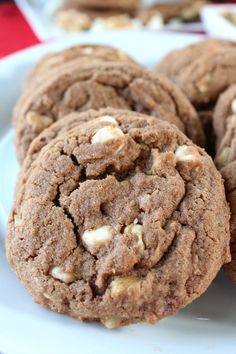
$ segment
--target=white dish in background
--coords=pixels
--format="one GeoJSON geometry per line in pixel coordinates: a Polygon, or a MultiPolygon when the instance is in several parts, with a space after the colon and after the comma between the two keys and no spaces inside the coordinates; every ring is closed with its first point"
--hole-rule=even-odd
{"type": "Polygon", "coordinates": [[[0,70],[0,164],[1,168],[0,179],[0,353],[5,354],[110,354],[191,354],[235,354],[236,342],[235,332],[236,324],[236,286],[232,285],[223,273],[217,278],[205,294],[199,299],[176,315],[168,318],[153,326],[141,324],[111,331],[98,324],[92,323],[86,324],[63,315],[56,314],[33,303],[30,297],[12,271],[7,263],[4,251],[5,230],[7,217],[11,205],[18,168],[15,156],[13,141],[13,132],[11,128],[11,112],[21,88],[23,77],[32,64],[48,51],[58,50],[76,43],[101,43],[115,45],[132,55],[143,64],[151,67],[171,49],[179,48],[199,40],[200,36],[169,34],[158,34],[143,32],[130,32],[112,33],[108,32],[94,38],[93,34],[85,34],[63,38],[47,45],[41,45],[14,55],[1,61],[0,70]],[[142,47],[134,45],[141,42],[142,47]]]}
{"type": "Polygon", "coordinates": [[[222,12],[232,12],[236,14],[236,5],[230,4],[225,5],[210,5],[204,6],[201,12],[201,17],[203,24],[204,30],[205,28],[206,33],[212,37],[227,39],[236,40],[236,26],[222,16],[222,12]]]}
{"type": "MultiPolygon", "coordinates": [[[[15,0],[16,4],[28,22],[35,33],[41,41],[47,40],[53,38],[66,34],[64,30],[57,25],[54,18],[56,11],[59,7],[63,0],[52,0],[48,1],[42,0],[15,0]]],[[[187,23],[185,24],[176,22],[178,23],[172,23],[164,26],[164,29],[175,31],[184,31],[188,32],[199,33],[203,31],[202,24],[200,23],[187,23]]],[[[133,20],[133,29],[140,29],[141,25],[138,20],[133,20]]],[[[98,23],[94,25],[91,31],[97,32],[102,30],[99,25],[99,20],[98,23]]],[[[143,0],[148,5],[162,1],[164,0],[143,0]]],[[[179,2],[182,0],[166,0],[166,2],[179,2]]]]}

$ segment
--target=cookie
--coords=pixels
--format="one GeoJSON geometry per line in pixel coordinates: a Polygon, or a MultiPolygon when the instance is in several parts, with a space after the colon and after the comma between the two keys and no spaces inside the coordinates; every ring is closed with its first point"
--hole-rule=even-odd
{"type": "Polygon", "coordinates": [[[215,133],[216,131],[217,141],[217,142],[218,147],[225,134],[227,129],[227,124],[230,123],[230,120],[234,120],[234,118],[236,114],[236,84],[231,86],[228,89],[220,95],[216,105],[215,107],[213,119],[214,127],[215,133]]]}
{"type": "Polygon", "coordinates": [[[175,124],[195,142],[200,145],[204,145],[204,135],[200,121],[195,111],[187,99],[176,86],[160,75],[157,75],[139,66],[128,62],[94,63],[83,65],[79,61],[79,66],[74,60],[51,76],[31,92],[24,92],[17,104],[14,111],[14,125],[16,129],[16,145],[18,158],[22,163],[31,142],[39,133],[56,121],[66,115],[74,111],[85,111],[91,108],[97,109],[105,107],[122,108],[150,114],[175,124]]]}
{"type": "Polygon", "coordinates": [[[230,249],[232,260],[232,261],[225,266],[225,269],[228,274],[233,282],[236,283],[236,176],[236,172],[235,174],[236,168],[236,159],[232,162],[227,164],[225,167],[221,168],[221,173],[225,181],[225,187],[227,200],[229,204],[231,212],[230,226],[231,236],[230,245],[230,249]]]}
{"type": "Polygon", "coordinates": [[[217,153],[215,159],[216,166],[217,166],[219,170],[236,160],[236,115],[233,115],[229,117],[225,134],[221,141],[217,150],[217,153]]]}
{"type": "Polygon", "coordinates": [[[178,20],[181,22],[191,22],[199,20],[199,14],[201,9],[207,2],[203,0],[198,1],[189,1],[170,3],[159,3],[149,6],[143,6],[139,11],[139,17],[141,21],[144,25],[148,25],[156,16],[161,16],[164,23],[168,23],[172,20],[178,20]]]}
{"type": "Polygon", "coordinates": [[[79,59],[87,61],[97,60],[112,61],[127,61],[138,64],[127,54],[122,51],[112,47],[103,45],[95,45],[85,44],[83,45],[78,45],[71,47],[65,49],[61,51],[48,54],[41,59],[34,67],[31,71],[26,80],[24,88],[31,87],[31,84],[35,84],[37,85],[45,80],[45,76],[51,75],[54,72],[70,62],[79,59]]]}
{"type": "Polygon", "coordinates": [[[236,48],[235,42],[225,40],[207,39],[188,46],[183,48],[172,51],[168,54],[157,64],[156,69],[157,71],[162,73],[175,82],[178,83],[180,75],[181,77],[185,71],[190,67],[192,67],[196,61],[205,56],[205,54],[211,53],[212,55],[223,47],[224,48],[236,48]]]}
{"type": "Polygon", "coordinates": [[[188,97],[193,104],[197,106],[206,104],[207,105],[216,102],[219,95],[222,92],[230,85],[236,82],[236,48],[234,49],[220,50],[214,53],[205,54],[203,58],[198,58],[193,65],[186,69],[186,71],[181,74],[178,79],[178,85],[188,97]],[[190,76],[192,80],[188,80],[190,76]]]}
{"type": "Polygon", "coordinates": [[[203,293],[212,281],[223,264],[230,260],[229,247],[229,212],[225,197],[222,179],[209,156],[200,148],[195,145],[173,125],[161,120],[129,111],[113,111],[112,116],[108,116],[106,111],[85,113],[97,118],[63,132],[41,149],[25,176],[18,190],[9,220],[6,246],[8,260],[15,271],[36,302],[53,310],[82,320],[99,321],[109,328],[140,322],[153,323],[180,310],[203,293]]]}
{"type": "Polygon", "coordinates": [[[68,6],[76,8],[81,7],[79,8],[83,7],[86,9],[97,9],[104,10],[111,9],[124,11],[133,13],[138,7],[140,1],[138,0],[118,0],[120,1],[114,0],[66,0],[68,1],[64,1],[64,6],[68,6]]]}

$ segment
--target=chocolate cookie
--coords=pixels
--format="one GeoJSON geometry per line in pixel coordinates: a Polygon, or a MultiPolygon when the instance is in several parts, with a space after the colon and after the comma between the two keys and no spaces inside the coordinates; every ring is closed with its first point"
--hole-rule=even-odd
{"type": "Polygon", "coordinates": [[[230,85],[236,82],[236,49],[224,49],[214,52],[205,54],[204,57],[198,59],[178,77],[178,84],[179,86],[195,106],[207,105],[216,102],[219,95],[222,92],[230,85]]]}
{"type": "Polygon", "coordinates": [[[225,181],[225,187],[227,200],[229,204],[231,213],[230,226],[231,235],[230,246],[232,261],[225,266],[225,268],[228,274],[233,282],[236,283],[236,172],[235,174],[236,168],[236,159],[232,162],[227,164],[225,167],[221,168],[221,173],[225,181]]]}
{"type": "MultiPolygon", "coordinates": [[[[172,51],[166,56],[165,56],[161,62],[157,64],[156,70],[162,73],[172,80],[178,84],[179,80],[181,80],[178,78],[183,76],[186,71],[191,71],[192,66],[196,64],[194,63],[205,57],[205,55],[210,54],[214,57],[214,53],[225,48],[236,49],[236,43],[231,41],[223,40],[207,39],[209,40],[204,40],[180,49],[172,51]]],[[[187,78],[192,82],[191,77],[187,78]]],[[[198,65],[201,67],[203,65],[198,65]]]]}
{"type": "Polygon", "coordinates": [[[100,60],[105,61],[128,61],[137,64],[130,56],[122,51],[112,47],[103,45],[86,45],[77,45],[58,52],[54,52],[47,55],[42,58],[35,66],[31,71],[25,83],[24,87],[31,87],[31,84],[35,84],[37,85],[45,80],[45,76],[52,75],[52,73],[61,68],[66,64],[72,61],[80,59],[86,61],[100,60]]]}
{"type": "Polygon", "coordinates": [[[157,75],[139,66],[127,62],[97,63],[82,65],[80,60],[79,65],[74,61],[61,68],[56,74],[55,73],[31,92],[25,92],[19,100],[14,111],[14,123],[16,130],[16,140],[17,154],[20,161],[23,161],[30,144],[33,139],[42,131],[56,121],[66,115],[74,111],[85,111],[91,108],[97,109],[105,107],[121,108],[128,109],[150,114],[175,124],[195,142],[202,146],[204,142],[204,135],[200,121],[195,111],[187,99],[176,86],[160,75],[157,75]]]}
{"type": "Polygon", "coordinates": [[[219,95],[230,85],[236,81],[236,43],[234,42],[219,40],[208,40],[187,47],[181,50],[175,51],[170,54],[157,66],[157,70],[165,74],[181,88],[198,111],[204,127],[205,133],[211,143],[207,151],[214,155],[214,148],[215,144],[211,113],[214,109],[214,107],[219,95]]]}
{"type": "Polygon", "coordinates": [[[236,84],[231,86],[226,90],[226,91],[221,94],[219,98],[215,107],[213,119],[214,127],[215,133],[216,131],[217,141],[217,142],[218,147],[225,134],[227,129],[227,124],[229,123],[230,125],[230,120],[234,121],[236,113],[236,84]]]}
{"type": "Polygon", "coordinates": [[[236,283],[236,177],[235,179],[236,173],[236,85],[233,85],[220,96],[215,109],[214,116],[214,126],[217,137],[217,153],[215,158],[215,162],[225,181],[225,187],[227,199],[229,203],[231,212],[230,229],[231,227],[231,247],[232,261],[225,267],[227,272],[232,280],[232,281],[236,283]]]}
{"type": "Polygon", "coordinates": [[[225,197],[222,180],[211,159],[203,150],[195,145],[172,124],[130,111],[113,111],[113,116],[108,116],[106,111],[85,113],[97,118],[60,134],[43,148],[31,165],[18,190],[9,220],[6,246],[8,260],[25,286],[32,295],[35,301],[54,310],[84,320],[100,321],[109,328],[140,322],[154,323],[166,316],[171,315],[191,302],[205,291],[223,264],[230,260],[229,247],[229,212],[225,197]]]}

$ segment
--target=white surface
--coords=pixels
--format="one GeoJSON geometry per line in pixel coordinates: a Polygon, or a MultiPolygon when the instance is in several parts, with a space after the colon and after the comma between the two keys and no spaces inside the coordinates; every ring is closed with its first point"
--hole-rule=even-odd
{"type": "Polygon", "coordinates": [[[205,30],[210,36],[215,37],[226,39],[236,40],[236,25],[234,25],[227,20],[222,16],[222,13],[226,11],[232,12],[236,14],[236,5],[206,5],[208,6],[204,6],[201,12],[201,17],[203,22],[203,26],[205,30]]]}
{"type": "MultiPolygon", "coordinates": [[[[62,2],[62,0],[15,0],[15,2],[29,23],[33,30],[40,40],[45,40],[58,37],[66,33],[56,24],[54,17],[56,10],[62,2]]],[[[181,31],[192,32],[198,32],[202,31],[202,27],[201,23],[173,23],[164,26],[164,29],[181,31]]],[[[144,0],[145,5],[150,5],[158,2],[162,2],[163,0],[144,0]]],[[[142,27],[138,20],[133,20],[133,29],[136,29],[142,27]]],[[[99,31],[99,27],[96,23],[91,30],[95,32],[99,31]]],[[[181,0],[165,0],[167,2],[181,2],[181,0]]]]}
{"type": "MultiPolygon", "coordinates": [[[[11,111],[22,86],[22,79],[32,63],[49,50],[56,50],[80,42],[94,42],[94,38],[89,35],[81,35],[70,38],[63,39],[51,44],[37,47],[20,53],[1,61],[0,66],[0,164],[1,168],[0,179],[0,354],[133,354],[220,354],[224,353],[235,354],[236,342],[235,332],[236,324],[236,287],[231,284],[224,274],[221,274],[204,295],[177,315],[166,319],[154,326],[148,325],[135,325],[117,330],[110,331],[97,324],[85,324],[65,316],[54,313],[33,303],[30,297],[7,264],[4,252],[4,244],[6,220],[10,209],[18,167],[15,156],[13,142],[13,132],[10,128],[11,111]]],[[[143,33],[107,33],[101,37],[95,38],[98,43],[114,44],[131,54],[144,64],[151,66],[172,48],[181,47],[197,40],[200,37],[181,35],[162,35],[143,33]],[[139,42],[143,47],[134,45],[139,42]]]]}

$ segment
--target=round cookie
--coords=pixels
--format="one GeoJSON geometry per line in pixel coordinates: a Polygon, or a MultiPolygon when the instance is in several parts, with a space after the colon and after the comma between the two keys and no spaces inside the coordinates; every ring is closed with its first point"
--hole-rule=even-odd
{"type": "Polygon", "coordinates": [[[205,291],[223,264],[230,260],[229,249],[229,212],[224,193],[223,182],[210,157],[200,148],[195,145],[172,124],[130,111],[113,111],[113,116],[108,116],[101,110],[99,119],[96,112],[86,112],[96,118],[61,133],[43,148],[31,165],[18,190],[9,220],[6,246],[8,260],[25,286],[32,295],[35,301],[54,310],[84,320],[100,321],[109,328],[143,321],[154,323],[186,306],[205,291]]]}
{"type": "Polygon", "coordinates": [[[160,75],[157,75],[139,66],[126,62],[96,62],[82,65],[80,60],[79,65],[73,61],[58,71],[37,87],[31,92],[24,92],[17,104],[14,111],[14,125],[16,129],[16,142],[17,154],[20,161],[23,161],[30,144],[33,139],[42,131],[56,121],[66,115],[74,111],[85,111],[91,108],[97,109],[109,106],[115,108],[129,109],[153,115],[159,118],[164,119],[174,124],[191,138],[195,142],[200,145],[204,145],[204,135],[200,121],[194,109],[186,98],[177,87],[168,80],[160,75]]]}
{"type": "Polygon", "coordinates": [[[227,125],[230,124],[231,119],[233,121],[235,117],[236,113],[236,84],[232,85],[225,91],[220,95],[216,105],[215,108],[213,118],[214,128],[217,138],[217,144],[219,147],[219,145],[225,134],[227,129],[227,125]]]}
{"type": "MultiPolygon", "coordinates": [[[[195,62],[200,60],[202,58],[207,54],[212,54],[213,56],[215,52],[230,48],[232,49],[236,48],[236,43],[232,41],[213,39],[207,39],[209,40],[204,40],[180,49],[172,51],[162,59],[162,61],[157,64],[156,69],[157,71],[162,73],[170,79],[178,84],[179,78],[184,74],[186,70],[190,71],[192,70],[188,68],[193,66],[195,62]]],[[[191,76],[188,79],[192,82],[191,76]]]]}
{"type": "Polygon", "coordinates": [[[225,269],[228,274],[233,282],[236,283],[236,160],[232,161],[234,162],[229,163],[224,167],[220,171],[225,181],[225,187],[227,200],[229,204],[231,213],[230,224],[231,237],[230,240],[230,249],[232,261],[225,266],[225,269]]]}
{"type": "Polygon", "coordinates": [[[137,64],[132,58],[122,51],[112,47],[103,45],[93,45],[85,44],[83,45],[77,45],[58,52],[54,52],[46,55],[37,63],[31,71],[26,80],[24,88],[31,87],[31,84],[39,84],[45,80],[45,75],[51,75],[56,70],[58,70],[68,63],[79,58],[86,61],[98,60],[111,61],[129,61],[137,64]]]}
{"type": "Polygon", "coordinates": [[[208,105],[215,102],[220,94],[222,92],[232,84],[236,82],[236,47],[226,49],[222,47],[222,49],[214,52],[210,52],[195,60],[193,63],[180,73],[176,81],[179,86],[187,96],[192,103],[197,107],[204,105],[208,105]]]}

